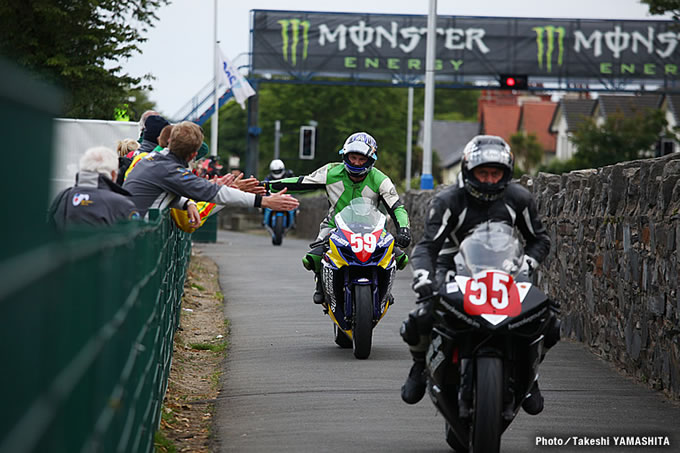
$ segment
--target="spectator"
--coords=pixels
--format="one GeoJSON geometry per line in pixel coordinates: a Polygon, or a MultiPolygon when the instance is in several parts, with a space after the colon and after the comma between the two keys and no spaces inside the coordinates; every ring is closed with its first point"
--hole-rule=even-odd
{"type": "Polygon", "coordinates": [[[160,134],[158,138],[158,146],[152,151],[161,151],[169,146],[170,136],[173,126],[169,124],[162,129],[160,134]]]}
{"type": "MultiPolygon", "coordinates": [[[[144,129],[142,137],[143,139],[140,148],[135,153],[135,155],[140,153],[153,151],[159,143],[158,141],[161,134],[162,129],[170,124],[166,119],[159,115],[151,115],[146,118],[144,125],[144,129]]],[[[127,156],[131,158],[135,156],[127,156]]]]}
{"type": "Polygon", "coordinates": [[[139,218],[139,214],[128,192],[113,182],[116,178],[116,174],[118,170],[118,160],[115,152],[111,149],[104,147],[95,147],[87,150],[81,158],[75,186],[65,189],[55,199],[48,213],[48,222],[62,232],[71,224],[111,225],[120,220],[139,218]]]}
{"type": "Polygon", "coordinates": [[[140,146],[138,142],[132,139],[125,139],[117,142],[118,162],[119,166],[117,176],[116,183],[122,186],[126,172],[132,162],[132,158],[126,156],[129,154],[133,155],[134,153],[140,146]]]}
{"type": "Polygon", "coordinates": [[[148,117],[154,115],[159,115],[159,113],[153,110],[147,110],[141,115],[139,123],[140,135],[137,142],[141,144],[143,140],[143,136],[145,128],[145,122],[148,117]]]}
{"type": "Polygon", "coordinates": [[[243,191],[227,186],[235,181],[234,175],[227,175],[212,182],[198,177],[189,170],[188,165],[197,155],[203,141],[203,133],[198,125],[185,121],[174,126],[170,138],[169,154],[151,153],[140,160],[128,176],[123,186],[132,193],[133,200],[142,215],[146,215],[149,208],[162,208],[170,207],[187,210],[191,223],[200,222],[200,217],[194,200],[215,203],[219,205],[250,207],[269,207],[276,210],[294,210],[300,203],[289,195],[281,193],[263,198],[264,189],[254,177],[249,184],[240,187],[243,191]]]}

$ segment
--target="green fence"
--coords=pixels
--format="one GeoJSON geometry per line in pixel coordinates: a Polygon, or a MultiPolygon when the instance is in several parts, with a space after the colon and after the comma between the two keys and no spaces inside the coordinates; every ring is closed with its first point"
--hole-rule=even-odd
{"type": "Polygon", "coordinates": [[[138,222],[100,229],[83,229],[0,263],[0,274],[4,283],[0,287],[1,327],[0,384],[5,396],[0,418],[0,452],[148,452],[153,450],[153,437],[158,425],[171,362],[174,333],[177,326],[186,269],[191,249],[190,236],[176,228],[167,214],[155,211],[149,223],[138,222]]]}

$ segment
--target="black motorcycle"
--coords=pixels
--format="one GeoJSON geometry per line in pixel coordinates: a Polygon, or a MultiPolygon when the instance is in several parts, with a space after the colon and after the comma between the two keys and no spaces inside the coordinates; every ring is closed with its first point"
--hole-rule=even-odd
{"type": "Polygon", "coordinates": [[[538,375],[538,367],[547,349],[559,340],[559,322],[556,317],[557,307],[544,293],[531,283],[528,273],[522,269],[523,253],[521,244],[510,226],[500,223],[484,223],[460,243],[460,250],[456,257],[456,276],[441,286],[438,297],[434,300],[431,344],[426,356],[428,375],[428,391],[434,404],[446,420],[446,441],[456,452],[475,452],[492,453],[499,452],[502,434],[515,417],[538,375]]]}

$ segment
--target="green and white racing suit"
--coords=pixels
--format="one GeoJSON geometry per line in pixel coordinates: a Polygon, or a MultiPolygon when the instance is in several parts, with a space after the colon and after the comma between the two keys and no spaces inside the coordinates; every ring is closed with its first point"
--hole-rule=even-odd
{"type": "MultiPolygon", "coordinates": [[[[335,215],[348,205],[352,199],[363,197],[372,200],[377,208],[382,203],[395,224],[397,228],[409,227],[408,215],[393,183],[389,177],[376,168],[372,168],[361,181],[355,182],[351,179],[343,162],[336,162],[327,164],[308,175],[283,179],[269,182],[266,187],[272,192],[277,192],[287,187],[289,193],[296,193],[324,189],[327,195],[329,203],[329,210],[327,215],[321,223],[317,241],[324,240],[335,226],[334,219],[335,215]]],[[[314,270],[318,270],[321,251],[314,248],[303,262],[306,268],[310,269],[312,264],[307,261],[312,257],[314,270]]]]}
{"type": "Polygon", "coordinates": [[[409,227],[408,215],[390,178],[376,168],[372,168],[363,180],[356,182],[352,181],[342,162],[336,162],[325,165],[309,175],[282,179],[269,182],[268,187],[270,191],[277,192],[285,188],[291,193],[325,189],[330,204],[328,214],[320,224],[320,230],[317,240],[324,239],[335,226],[334,221],[335,215],[348,205],[352,199],[363,197],[371,199],[377,207],[381,201],[397,227],[409,227]]]}

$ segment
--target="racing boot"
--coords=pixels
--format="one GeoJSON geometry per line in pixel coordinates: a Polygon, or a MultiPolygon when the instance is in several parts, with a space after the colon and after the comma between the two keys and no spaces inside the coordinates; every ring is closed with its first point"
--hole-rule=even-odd
{"type": "Polygon", "coordinates": [[[315,277],[316,285],[315,290],[313,296],[313,300],[315,304],[322,304],[324,301],[324,295],[321,278],[320,273],[315,273],[315,277]]]}
{"type": "Polygon", "coordinates": [[[411,368],[407,379],[401,389],[401,394],[402,400],[408,404],[415,404],[421,400],[425,394],[426,386],[425,365],[424,353],[420,357],[413,356],[413,364],[411,368]]]}
{"type": "Polygon", "coordinates": [[[536,415],[543,411],[544,405],[544,399],[542,396],[538,386],[538,380],[535,380],[529,394],[523,402],[522,407],[527,413],[531,415],[536,415]]]}

